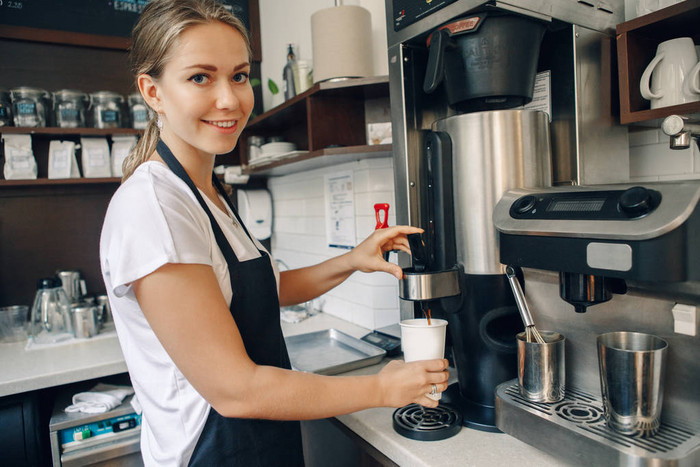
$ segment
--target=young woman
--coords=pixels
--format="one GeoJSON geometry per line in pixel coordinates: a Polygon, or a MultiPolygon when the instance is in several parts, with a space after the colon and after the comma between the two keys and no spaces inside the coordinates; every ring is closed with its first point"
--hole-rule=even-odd
{"type": "Polygon", "coordinates": [[[216,155],[231,152],[253,109],[253,93],[248,79],[250,55],[249,44],[243,24],[214,0],[151,0],[133,31],[131,56],[138,89],[157,116],[125,163],[124,181],[109,204],[100,243],[101,264],[119,338],[134,388],[143,409],[142,452],[146,465],[262,466],[303,464],[299,420],[329,417],[377,406],[399,407],[415,402],[432,408],[438,404],[424,394],[447,389],[446,360],[405,363],[393,360],[378,375],[357,377],[330,377],[291,371],[279,321],[279,306],[303,302],[331,290],[355,271],[384,271],[400,278],[402,269],[383,260],[382,253],[394,249],[409,251],[406,234],[421,231],[407,226],[378,230],[350,252],[312,267],[278,273],[268,253],[248,233],[212,172],[216,155]]]}

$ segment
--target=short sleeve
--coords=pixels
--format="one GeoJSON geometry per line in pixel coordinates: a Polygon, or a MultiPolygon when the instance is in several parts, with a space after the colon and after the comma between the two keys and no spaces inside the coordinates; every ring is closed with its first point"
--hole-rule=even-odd
{"type": "Polygon", "coordinates": [[[115,295],[122,296],[127,293],[132,282],[148,275],[167,263],[183,263],[212,265],[210,240],[211,229],[201,208],[187,186],[166,168],[161,169],[155,161],[133,174],[117,191],[109,204],[103,227],[100,245],[101,260],[103,271],[109,275],[115,295]]]}

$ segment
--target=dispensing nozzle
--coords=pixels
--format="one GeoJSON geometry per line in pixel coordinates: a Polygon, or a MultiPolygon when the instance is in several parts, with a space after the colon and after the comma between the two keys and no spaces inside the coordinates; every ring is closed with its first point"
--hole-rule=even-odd
{"type": "Polygon", "coordinates": [[[684,120],[684,118],[678,115],[670,115],[663,120],[661,127],[662,131],[667,135],[670,136],[670,148],[675,150],[686,149],[690,147],[691,139],[700,137],[700,124],[690,123],[684,120]]]}

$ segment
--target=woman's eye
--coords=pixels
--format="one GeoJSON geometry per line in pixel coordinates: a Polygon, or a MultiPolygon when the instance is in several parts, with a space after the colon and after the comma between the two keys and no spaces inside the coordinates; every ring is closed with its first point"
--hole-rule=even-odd
{"type": "Polygon", "coordinates": [[[188,79],[196,84],[205,84],[208,80],[209,79],[207,75],[203,74],[197,74],[193,76],[188,79]]]}
{"type": "Polygon", "coordinates": [[[239,73],[236,73],[233,77],[233,81],[237,83],[245,83],[248,79],[250,74],[243,72],[239,73]]]}

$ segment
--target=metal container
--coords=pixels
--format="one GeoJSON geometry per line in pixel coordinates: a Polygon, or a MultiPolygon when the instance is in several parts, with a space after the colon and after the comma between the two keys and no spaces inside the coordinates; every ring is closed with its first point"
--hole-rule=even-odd
{"type": "Polygon", "coordinates": [[[100,315],[99,320],[101,325],[109,323],[113,321],[111,306],[107,295],[98,295],[96,298],[97,305],[99,308],[100,315]]]}
{"type": "Polygon", "coordinates": [[[659,431],[662,406],[665,372],[665,364],[668,344],[665,340],[653,335],[633,332],[612,332],[598,336],[597,341],[600,376],[604,413],[608,426],[619,433],[630,436],[653,436],[659,431]]]}
{"type": "Polygon", "coordinates": [[[98,322],[98,307],[87,303],[79,303],[71,306],[71,315],[73,326],[73,333],[76,338],[90,338],[96,335],[99,329],[98,322]]]}
{"type": "Polygon", "coordinates": [[[442,271],[417,273],[408,268],[404,270],[404,275],[400,282],[399,293],[399,297],[405,300],[421,301],[459,295],[460,291],[459,280],[459,273],[457,269],[442,271]]]}
{"type": "Polygon", "coordinates": [[[451,142],[452,168],[452,189],[454,208],[454,224],[458,263],[463,264],[466,274],[502,274],[499,253],[497,232],[494,226],[492,213],[494,207],[505,191],[519,187],[551,187],[551,152],[549,122],[546,113],[534,110],[502,110],[458,115],[436,121],[433,125],[433,131],[448,134],[451,142]]]}
{"type": "Polygon", "coordinates": [[[81,275],[79,271],[71,270],[67,270],[63,271],[57,271],[56,275],[61,282],[61,284],[69,300],[73,303],[78,302],[84,294],[83,282],[81,280],[81,275]]]}
{"type": "Polygon", "coordinates": [[[75,90],[65,89],[53,92],[53,114],[55,125],[61,128],[81,128],[86,126],[86,112],[89,100],[87,93],[75,90]]]}
{"type": "Polygon", "coordinates": [[[561,401],[565,395],[565,337],[557,332],[547,331],[539,331],[545,342],[544,344],[533,342],[527,342],[526,333],[522,332],[517,335],[518,355],[518,378],[520,393],[526,399],[535,402],[551,403],[561,401]]]}
{"type": "Polygon", "coordinates": [[[386,351],[362,340],[355,338],[335,329],[320,331],[288,337],[285,340],[292,367],[297,370],[312,373],[327,375],[332,375],[379,363],[386,354],[386,351]]]}
{"type": "Polygon", "coordinates": [[[133,129],[146,129],[148,123],[152,116],[152,111],[148,105],[145,102],[142,96],[138,91],[128,96],[128,102],[131,125],[133,129]]]}
{"type": "Polygon", "coordinates": [[[100,91],[90,94],[90,107],[89,111],[92,121],[92,126],[96,128],[118,128],[122,127],[122,107],[124,103],[124,97],[117,93],[109,91],[100,91]]]}
{"type": "Polygon", "coordinates": [[[0,127],[5,126],[11,126],[13,123],[12,114],[13,116],[12,108],[12,104],[10,94],[7,90],[0,89],[0,127]]]}
{"type": "Polygon", "coordinates": [[[50,94],[46,91],[42,89],[30,87],[20,87],[11,89],[10,93],[12,102],[14,124],[18,127],[45,127],[48,119],[48,107],[50,99],[50,94]]]}

